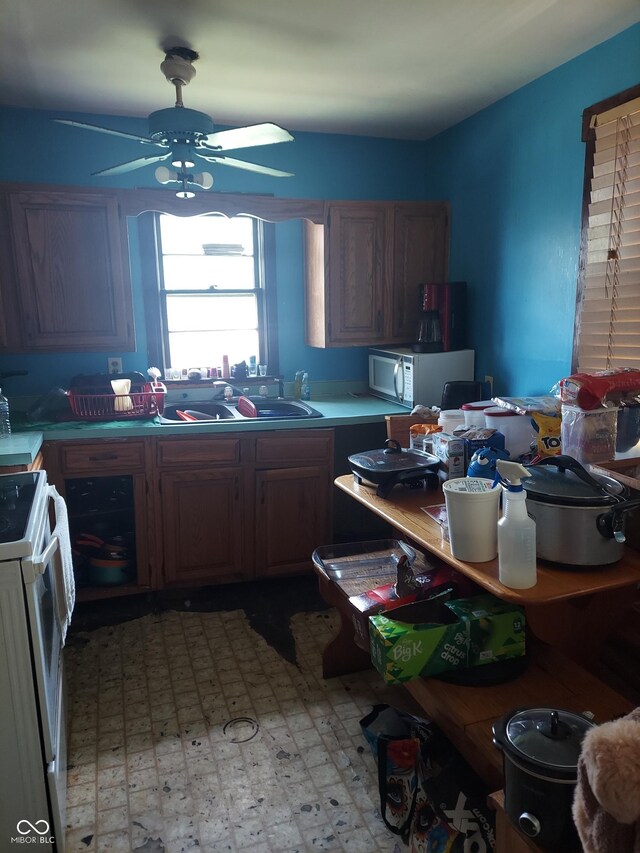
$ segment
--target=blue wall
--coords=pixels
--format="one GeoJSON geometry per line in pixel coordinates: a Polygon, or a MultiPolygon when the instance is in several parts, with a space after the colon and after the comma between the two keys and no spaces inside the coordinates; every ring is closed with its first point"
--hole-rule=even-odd
{"type": "MultiPolygon", "coordinates": [[[[295,132],[295,142],[255,151],[255,161],[296,172],[292,179],[272,179],[220,167],[215,173],[217,191],[271,193],[279,196],[348,199],[450,199],[452,210],[451,278],[470,283],[472,344],[477,353],[477,378],[494,375],[496,393],[542,394],[570,370],[579,246],[584,150],[580,135],[583,108],[640,82],[640,25],[636,25],[521,89],[426,143],[295,132]]],[[[131,158],[133,143],[51,123],[61,113],[0,109],[0,180],[117,187],[156,186],[152,166],[117,178],[90,178],[90,172],[131,158]]],[[[304,345],[303,266],[300,223],[278,224],[276,237],[281,371],[290,379],[297,368],[308,368],[313,379],[365,379],[366,349],[317,350],[304,345]]],[[[65,384],[73,373],[104,370],[106,353],[77,356],[3,356],[0,368],[24,367],[31,372],[26,380],[13,379],[9,392],[16,394],[38,393],[56,384],[65,384]]],[[[133,241],[132,257],[138,352],[123,355],[125,369],[147,369],[137,258],[133,241]]],[[[144,134],[144,119],[82,115],[81,120],[144,134]]]]}
{"type": "MultiPolygon", "coordinates": [[[[230,168],[214,168],[216,191],[224,192],[267,193],[282,197],[350,199],[417,200],[425,198],[424,142],[294,132],[295,142],[248,151],[244,158],[296,173],[294,178],[274,179],[230,168]]],[[[65,117],[145,135],[146,121],[121,117],[8,109],[0,110],[0,146],[5,156],[0,157],[0,180],[101,187],[157,187],[153,165],[122,176],[105,178],[91,177],[91,172],[125,161],[141,153],[138,145],[126,140],[53,123],[52,117],[65,117]]],[[[366,379],[367,371],[365,348],[315,349],[304,344],[302,224],[298,222],[276,224],[276,252],[280,371],[290,380],[297,369],[308,369],[312,379],[366,379]]],[[[65,386],[75,373],[105,372],[107,355],[122,355],[124,369],[145,371],[148,366],[135,224],[129,225],[137,350],[133,353],[97,353],[54,355],[16,355],[0,357],[0,370],[28,369],[29,377],[11,379],[7,389],[12,396],[41,393],[56,385],[65,386]]]]}
{"type": "Polygon", "coordinates": [[[451,280],[467,280],[471,290],[472,344],[477,354],[477,376],[494,375],[496,392],[516,395],[546,393],[557,380],[570,373],[581,222],[581,206],[585,147],[581,139],[581,119],[584,108],[640,82],[640,25],[635,26],[515,92],[427,143],[427,163],[438,163],[438,173],[429,180],[429,194],[450,199],[452,211],[451,280]]]}

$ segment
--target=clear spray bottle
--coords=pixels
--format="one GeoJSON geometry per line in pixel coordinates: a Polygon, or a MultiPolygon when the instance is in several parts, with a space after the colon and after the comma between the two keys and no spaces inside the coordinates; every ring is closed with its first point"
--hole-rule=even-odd
{"type": "Polygon", "coordinates": [[[503,516],[498,522],[498,546],[499,580],[506,586],[516,589],[529,589],[537,583],[536,522],[527,514],[526,495],[521,479],[530,475],[529,471],[519,463],[502,460],[496,460],[497,476],[502,485],[503,493],[503,516]]]}

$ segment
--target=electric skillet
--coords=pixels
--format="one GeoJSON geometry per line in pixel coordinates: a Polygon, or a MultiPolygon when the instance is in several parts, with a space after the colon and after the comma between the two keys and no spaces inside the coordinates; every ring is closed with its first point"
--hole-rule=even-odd
{"type": "Polygon", "coordinates": [[[400,482],[416,488],[426,480],[435,486],[437,482],[437,470],[440,462],[436,456],[422,451],[405,449],[394,439],[386,439],[384,448],[356,453],[347,458],[357,484],[370,483],[377,485],[376,495],[386,499],[393,487],[400,482]]]}

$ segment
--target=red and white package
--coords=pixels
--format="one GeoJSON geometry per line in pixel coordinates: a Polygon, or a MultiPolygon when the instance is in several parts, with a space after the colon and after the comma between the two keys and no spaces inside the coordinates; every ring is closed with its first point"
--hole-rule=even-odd
{"type": "Polygon", "coordinates": [[[591,410],[602,406],[609,401],[616,402],[622,396],[640,392],[640,370],[629,368],[622,368],[592,373],[578,373],[560,380],[560,387],[561,401],[568,404],[575,405],[585,410],[591,410]]]}

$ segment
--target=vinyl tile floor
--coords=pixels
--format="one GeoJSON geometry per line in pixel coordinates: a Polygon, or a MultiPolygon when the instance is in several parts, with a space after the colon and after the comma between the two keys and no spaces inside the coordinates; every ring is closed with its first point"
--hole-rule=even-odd
{"type": "Polygon", "coordinates": [[[396,840],[379,817],[375,761],[360,732],[359,720],[378,702],[398,703],[399,690],[387,687],[375,670],[328,680],[322,679],[321,652],[338,625],[335,612],[295,613],[290,622],[296,645],[296,665],[285,660],[250,626],[243,610],[208,613],[168,611],[73,636],[65,651],[69,680],[69,762],[67,808],[67,852],[173,853],[196,850],[206,853],[289,853],[311,851],[346,851],[350,853],[392,853],[396,840]]]}

